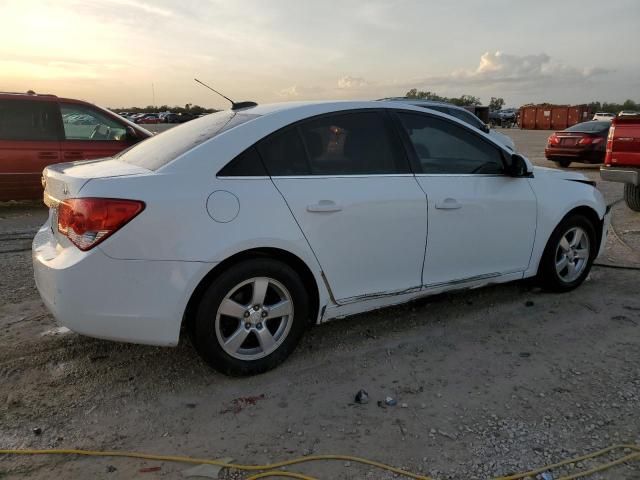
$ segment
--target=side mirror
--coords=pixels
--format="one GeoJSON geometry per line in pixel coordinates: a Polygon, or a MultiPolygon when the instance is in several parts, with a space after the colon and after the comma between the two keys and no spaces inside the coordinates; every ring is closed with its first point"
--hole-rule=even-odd
{"type": "Polygon", "coordinates": [[[509,175],[513,177],[524,177],[529,176],[531,172],[529,172],[528,165],[524,157],[517,153],[511,154],[511,161],[508,170],[509,175]]]}
{"type": "Polygon", "coordinates": [[[490,134],[490,129],[491,129],[489,124],[484,124],[483,129],[484,132],[488,134],[489,132],[490,134]]]}
{"type": "Polygon", "coordinates": [[[129,140],[138,140],[138,135],[135,129],[131,126],[127,126],[126,128],[127,138],[129,140]]]}

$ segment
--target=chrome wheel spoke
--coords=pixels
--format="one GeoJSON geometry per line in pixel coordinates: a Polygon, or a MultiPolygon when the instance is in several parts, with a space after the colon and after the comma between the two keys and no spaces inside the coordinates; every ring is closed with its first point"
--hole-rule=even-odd
{"type": "Polygon", "coordinates": [[[575,252],[575,257],[581,259],[587,259],[589,255],[589,249],[585,248],[583,249],[576,249],[575,252]]]}
{"type": "Polygon", "coordinates": [[[562,272],[567,266],[569,264],[569,260],[568,259],[565,255],[561,260],[556,263],[556,269],[558,273],[562,272]]]}
{"type": "Polygon", "coordinates": [[[253,286],[252,301],[251,301],[252,305],[262,305],[264,302],[269,284],[269,280],[265,278],[257,278],[253,283],[252,288],[253,286]]]}
{"type": "Polygon", "coordinates": [[[571,281],[572,280],[576,277],[577,268],[574,262],[568,262],[567,269],[567,280],[571,281]]]}
{"type": "Polygon", "coordinates": [[[247,307],[243,306],[227,297],[221,304],[219,311],[220,314],[236,318],[243,318],[245,312],[247,307]]]}
{"type": "Polygon", "coordinates": [[[572,241],[570,242],[570,246],[575,248],[575,247],[579,246],[583,236],[583,230],[579,228],[578,228],[574,230],[574,235],[572,241]]]}
{"type": "Polygon", "coordinates": [[[249,334],[249,330],[245,329],[240,323],[240,327],[225,341],[224,346],[227,351],[236,352],[239,350],[249,334]]]}
{"type": "Polygon", "coordinates": [[[269,307],[268,313],[266,319],[271,319],[286,316],[291,314],[292,310],[291,306],[291,302],[287,300],[282,300],[282,301],[269,307]]]}
{"type": "Polygon", "coordinates": [[[566,253],[567,252],[570,250],[570,245],[566,237],[566,236],[562,238],[560,242],[560,247],[562,250],[562,251],[566,253]]]}
{"type": "Polygon", "coordinates": [[[257,330],[257,334],[258,340],[263,351],[266,353],[271,351],[276,343],[274,338],[270,331],[264,326],[261,330],[257,330]]]}

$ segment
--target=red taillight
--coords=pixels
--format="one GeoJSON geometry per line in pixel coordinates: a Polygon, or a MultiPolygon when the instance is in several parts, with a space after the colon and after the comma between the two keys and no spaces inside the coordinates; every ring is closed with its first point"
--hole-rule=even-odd
{"type": "Polygon", "coordinates": [[[608,133],[607,140],[606,148],[605,163],[607,165],[612,165],[612,157],[613,141],[616,122],[615,117],[614,119],[608,133]]]}
{"type": "Polygon", "coordinates": [[[585,136],[581,138],[577,143],[581,145],[589,145],[593,143],[596,143],[593,138],[588,136],[585,136]]]}
{"type": "Polygon", "coordinates": [[[560,143],[560,139],[557,137],[555,133],[548,138],[548,143],[554,145],[556,145],[560,143]]]}
{"type": "Polygon", "coordinates": [[[118,230],[130,221],[144,209],[145,205],[142,201],[102,198],[76,198],[64,200],[59,206],[58,213],[58,231],[65,236],[80,249],[84,251],[89,250],[118,230]]]}

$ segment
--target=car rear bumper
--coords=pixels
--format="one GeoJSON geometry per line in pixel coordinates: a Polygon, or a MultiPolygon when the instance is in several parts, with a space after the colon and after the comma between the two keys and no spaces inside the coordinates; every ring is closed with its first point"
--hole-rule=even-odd
{"type": "Polygon", "coordinates": [[[601,179],[613,182],[627,183],[635,185],[640,185],[640,168],[624,167],[618,167],[604,166],[600,168],[601,179]]]}
{"type": "Polygon", "coordinates": [[[545,157],[549,160],[554,161],[565,160],[569,159],[573,162],[588,163],[603,163],[605,158],[605,151],[601,150],[585,149],[557,148],[559,147],[550,148],[546,147],[545,150],[545,157]]]}
{"type": "Polygon", "coordinates": [[[110,258],[97,247],[87,252],[82,252],[74,247],[60,248],[47,222],[39,231],[33,241],[33,263],[36,285],[45,304],[59,323],[80,334],[103,339],[146,344],[172,346],[178,343],[182,318],[190,295],[201,276],[211,265],[198,262],[123,260],[110,258]]]}

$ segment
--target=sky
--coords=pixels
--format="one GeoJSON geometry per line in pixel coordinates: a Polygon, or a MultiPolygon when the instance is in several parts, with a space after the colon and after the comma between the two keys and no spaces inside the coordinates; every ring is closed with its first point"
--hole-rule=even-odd
{"type": "Polygon", "coordinates": [[[307,0],[0,0],[0,91],[24,91],[29,90],[82,99],[108,107],[199,104],[206,107],[227,108],[229,103],[192,81],[195,76],[235,100],[252,100],[260,103],[312,99],[370,99],[403,95],[412,87],[446,96],[476,95],[486,104],[492,96],[503,97],[509,107],[532,102],[579,103],[595,100],[623,102],[627,97],[640,102],[640,0],[307,0]]]}

